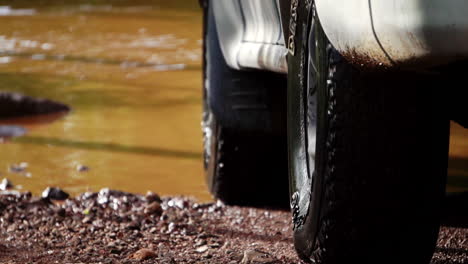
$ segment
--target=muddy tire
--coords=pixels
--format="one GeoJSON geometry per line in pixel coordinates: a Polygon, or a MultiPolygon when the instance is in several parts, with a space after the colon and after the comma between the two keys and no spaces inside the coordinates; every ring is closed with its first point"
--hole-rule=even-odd
{"type": "Polygon", "coordinates": [[[287,150],[285,125],[286,99],[286,79],[285,75],[256,71],[240,71],[229,68],[224,59],[220,47],[212,9],[208,5],[205,9],[204,60],[204,107],[203,112],[204,159],[207,184],[212,194],[217,198],[228,204],[262,206],[287,207],[288,203],[287,172],[287,150]]]}
{"type": "Polygon", "coordinates": [[[432,76],[401,72],[370,72],[345,60],[331,45],[321,27],[312,5],[310,9],[302,8],[298,15],[296,37],[297,45],[294,55],[288,56],[289,76],[300,76],[288,80],[288,144],[289,150],[291,201],[294,229],[294,243],[298,253],[302,259],[316,263],[429,263],[434,250],[439,228],[439,216],[444,193],[448,152],[449,120],[436,102],[437,80],[432,76]]]}

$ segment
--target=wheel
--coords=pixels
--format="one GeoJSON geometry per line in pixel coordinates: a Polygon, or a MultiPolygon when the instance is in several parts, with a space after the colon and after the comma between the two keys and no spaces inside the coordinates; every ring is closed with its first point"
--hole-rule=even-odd
{"type": "Polygon", "coordinates": [[[316,263],[429,263],[434,250],[439,228],[439,215],[444,194],[448,152],[449,121],[444,110],[435,100],[439,82],[436,77],[419,73],[396,71],[369,71],[344,59],[329,42],[311,5],[299,10],[295,37],[296,51],[288,57],[289,68],[287,116],[288,120],[289,173],[295,249],[302,259],[316,263]]]}
{"type": "Polygon", "coordinates": [[[212,8],[207,0],[208,5],[205,10],[204,59],[204,109],[202,122],[204,139],[204,161],[207,183],[213,195],[227,204],[240,205],[287,207],[289,202],[288,195],[286,125],[286,76],[274,73],[255,71],[240,71],[229,68],[224,59],[220,46],[212,8]]]}

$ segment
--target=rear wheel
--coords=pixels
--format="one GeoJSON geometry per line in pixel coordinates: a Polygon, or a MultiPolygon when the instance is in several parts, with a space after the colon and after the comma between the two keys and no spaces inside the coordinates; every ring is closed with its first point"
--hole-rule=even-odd
{"type": "Polygon", "coordinates": [[[204,62],[204,107],[203,112],[204,156],[207,183],[213,195],[228,204],[263,206],[287,206],[288,202],[287,173],[287,147],[285,133],[286,79],[284,75],[266,72],[254,71],[240,71],[229,68],[224,59],[220,46],[212,8],[208,5],[205,11],[204,62]]]}
{"type": "Polygon", "coordinates": [[[294,244],[301,258],[318,263],[429,263],[435,246],[439,227],[439,214],[444,192],[447,164],[449,124],[443,109],[436,107],[437,82],[433,76],[401,72],[365,72],[345,60],[331,45],[321,27],[312,5],[310,11],[305,8],[298,15],[299,20],[296,35],[297,47],[294,55],[289,57],[289,76],[300,76],[288,80],[288,144],[289,150],[291,201],[294,229],[294,244]]]}

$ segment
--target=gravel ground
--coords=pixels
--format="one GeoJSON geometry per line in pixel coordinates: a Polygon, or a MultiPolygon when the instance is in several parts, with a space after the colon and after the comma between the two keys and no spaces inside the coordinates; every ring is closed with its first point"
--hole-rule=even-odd
{"type": "MultiPolygon", "coordinates": [[[[156,194],[150,193],[145,196],[104,189],[97,193],[85,193],[77,197],[60,202],[33,196],[29,193],[0,192],[0,263],[203,263],[301,263],[293,250],[289,212],[283,211],[225,206],[220,203],[200,204],[193,200],[182,197],[173,197],[161,198],[156,194]]],[[[448,227],[443,227],[432,263],[468,263],[468,229],[448,227]]]]}

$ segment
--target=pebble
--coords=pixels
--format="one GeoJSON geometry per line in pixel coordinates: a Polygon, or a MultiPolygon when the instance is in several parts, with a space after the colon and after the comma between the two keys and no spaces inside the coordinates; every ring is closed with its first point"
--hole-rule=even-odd
{"type": "Polygon", "coordinates": [[[12,164],[9,168],[9,172],[14,173],[19,173],[24,172],[29,165],[29,164],[25,162],[21,162],[20,164],[12,164]]]}
{"type": "Polygon", "coordinates": [[[145,207],[144,212],[145,214],[150,215],[155,214],[159,216],[162,215],[163,211],[163,210],[160,203],[156,201],[154,201],[145,207]]]}
{"type": "Polygon", "coordinates": [[[77,165],[76,168],[77,171],[80,172],[85,172],[90,170],[90,168],[84,165],[77,165]]]}
{"type": "Polygon", "coordinates": [[[91,216],[87,216],[83,218],[82,221],[83,224],[88,224],[92,222],[92,217],[91,216]]]}
{"type": "Polygon", "coordinates": [[[141,224],[137,221],[133,221],[129,223],[126,226],[127,229],[130,230],[139,230],[141,226],[141,224]]]}
{"type": "Polygon", "coordinates": [[[153,250],[145,248],[139,250],[132,255],[132,258],[138,260],[145,260],[156,257],[158,255],[153,250]]]}
{"type": "Polygon", "coordinates": [[[180,209],[183,209],[187,207],[188,203],[188,202],[181,198],[176,197],[171,199],[167,202],[168,207],[176,207],[180,209]]]}
{"type": "Polygon", "coordinates": [[[66,210],[63,208],[59,207],[59,208],[55,210],[56,214],[61,217],[65,217],[66,215],[66,210]]]}
{"type": "Polygon", "coordinates": [[[104,188],[100,190],[98,194],[97,201],[100,204],[105,204],[109,202],[110,189],[108,188],[104,188]]]}
{"type": "Polygon", "coordinates": [[[13,185],[11,181],[6,178],[5,178],[1,181],[0,186],[0,190],[5,191],[9,189],[13,188],[13,185]]]}
{"type": "Polygon", "coordinates": [[[174,232],[175,228],[176,230],[176,224],[174,222],[170,222],[172,223],[169,223],[167,231],[167,233],[171,233],[174,232]]]}
{"type": "Polygon", "coordinates": [[[195,251],[199,253],[203,253],[207,251],[209,248],[207,245],[203,245],[205,246],[198,247],[195,251]]]}
{"type": "Polygon", "coordinates": [[[42,193],[42,198],[54,200],[66,200],[69,196],[70,195],[59,188],[53,187],[47,187],[42,193]]]}
{"type": "Polygon", "coordinates": [[[157,202],[161,203],[162,201],[159,195],[150,191],[149,190],[145,196],[145,198],[148,203],[157,202]]]}
{"type": "Polygon", "coordinates": [[[247,250],[245,251],[242,259],[241,264],[255,264],[253,263],[262,264],[273,263],[276,261],[267,253],[259,250],[253,249],[255,250],[247,250]]]}

